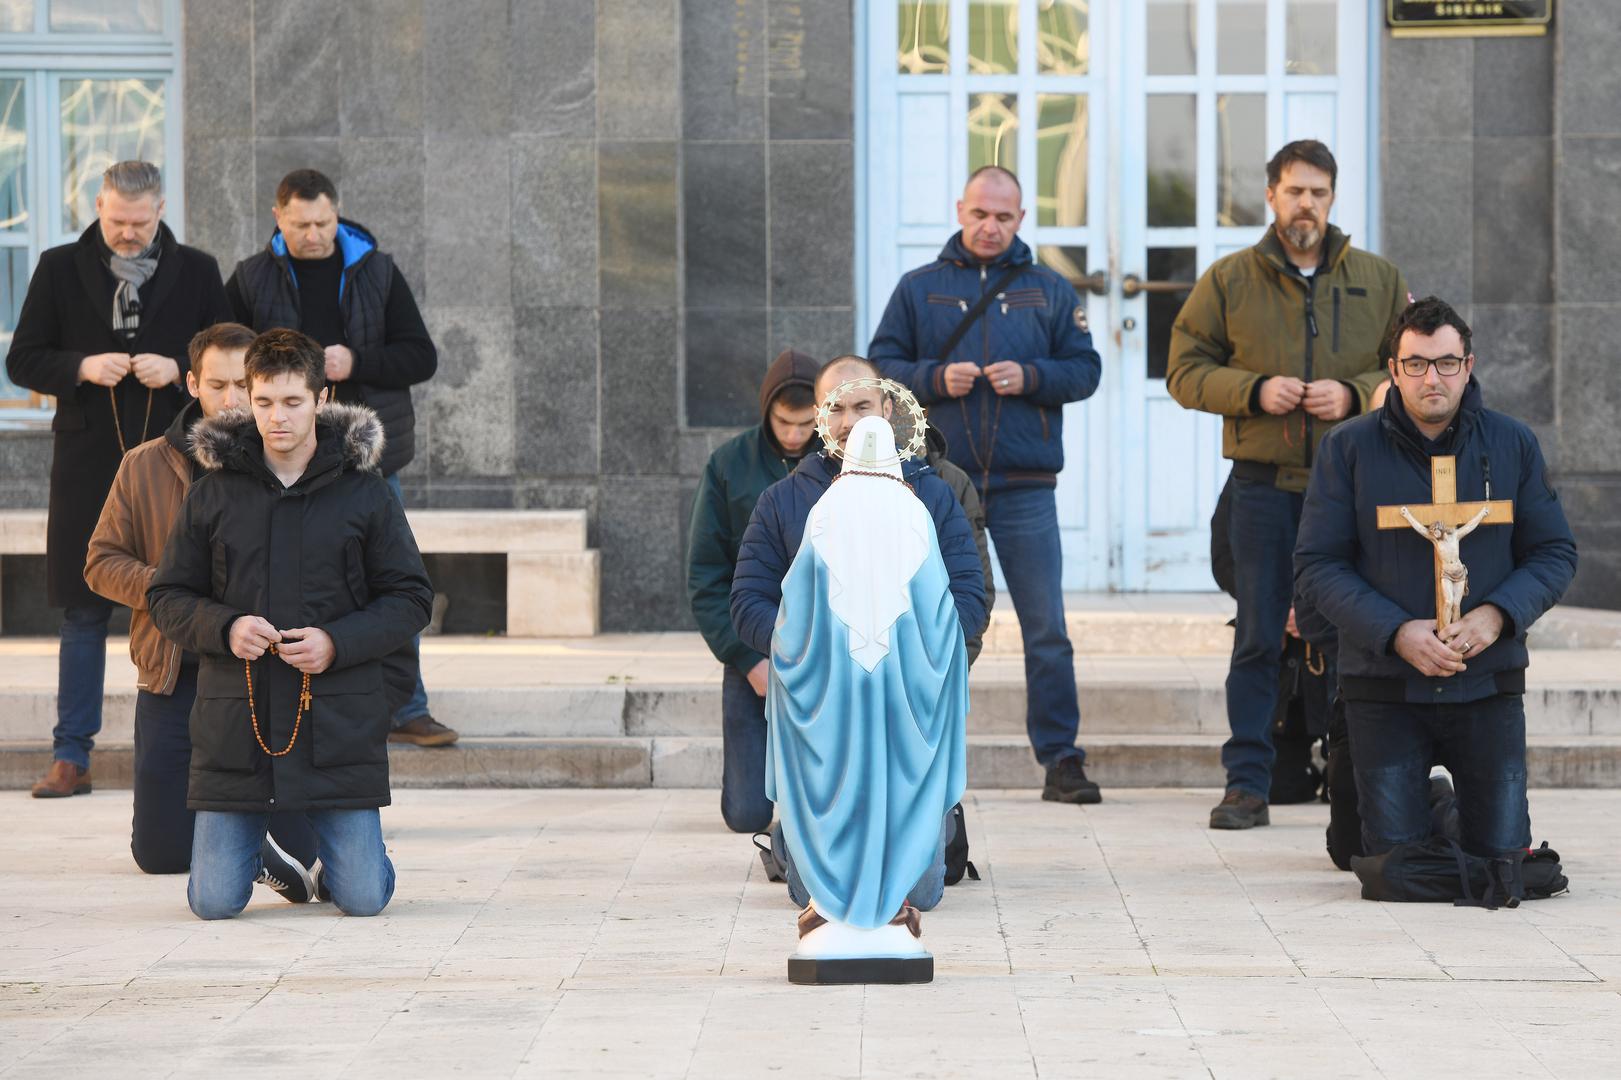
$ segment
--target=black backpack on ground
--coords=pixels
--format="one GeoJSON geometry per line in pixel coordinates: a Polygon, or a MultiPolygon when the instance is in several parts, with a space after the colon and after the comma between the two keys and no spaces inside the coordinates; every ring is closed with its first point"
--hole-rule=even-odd
{"type": "Polygon", "coordinates": [[[968,858],[969,848],[962,804],[960,802],[951,809],[950,816],[954,827],[945,847],[945,885],[955,885],[961,881],[965,873],[972,880],[980,880],[980,874],[968,858]]]}
{"type": "Polygon", "coordinates": [[[1528,853],[1489,859],[1465,853],[1451,838],[1434,836],[1422,842],[1398,845],[1382,855],[1352,857],[1351,865],[1362,885],[1362,899],[1403,902],[1451,902],[1456,906],[1474,906],[1494,910],[1500,906],[1517,907],[1521,900],[1546,898],[1569,889],[1557,853],[1546,844],[1528,853]]]}

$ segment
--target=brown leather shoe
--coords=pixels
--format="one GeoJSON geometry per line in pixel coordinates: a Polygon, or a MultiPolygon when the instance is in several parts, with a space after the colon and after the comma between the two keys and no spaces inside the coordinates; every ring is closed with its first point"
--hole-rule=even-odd
{"type": "Polygon", "coordinates": [[[456,742],[459,736],[456,731],[437,721],[429,714],[412,720],[391,732],[389,736],[389,742],[407,743],[423,747],[436,747],[447,746],[456,742]]]}
{"type": "Polygon", "coordinates": [[[89,769],[82,769],[65,760],[55,760],[42,780],[32,786],[33,798],[63,798],[81,794],[88,794],[93,790],[89,769]]]}

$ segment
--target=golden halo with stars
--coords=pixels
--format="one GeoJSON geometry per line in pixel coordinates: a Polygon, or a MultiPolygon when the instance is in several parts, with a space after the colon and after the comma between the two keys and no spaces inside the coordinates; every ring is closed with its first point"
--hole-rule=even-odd
{"type": "Polygon", "coordinates": [[[924,456],[927,425],[926,413],[912,393],[902,383],[886,378],[863,377],[844,381],[833,388],[819,405],[816,414],[816,431],[830,456],[842,459],[842,446],[832,435],[830,422],[832,408],[845,396],[853,390],[876,389],[882,394],[889,396],[912,423],[912,434],[892,461],[878,462],[879,468],[924,456]]]}

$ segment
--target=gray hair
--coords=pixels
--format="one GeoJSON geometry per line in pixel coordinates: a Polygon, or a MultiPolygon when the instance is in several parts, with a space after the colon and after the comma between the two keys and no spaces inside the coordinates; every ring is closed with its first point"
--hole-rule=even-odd
{"type": "Polygon", "coordinates": [[[135,160],[128,160],[114,163],[104,171],[102,178],[104,189],[111,189],[126,197],[133,197],[148,194],[161,198],[163,194],[162,174],[158,167],[150,162],[135,160]]]}

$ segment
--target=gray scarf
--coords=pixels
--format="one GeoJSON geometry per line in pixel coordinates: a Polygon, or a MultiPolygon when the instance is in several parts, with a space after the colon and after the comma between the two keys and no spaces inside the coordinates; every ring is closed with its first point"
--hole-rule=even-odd
{"type": "Polygon", "coordinates": [[[155,234],[153,240],[139,256],[128,258],[110,252],[107,264],[110,271],[118,282],[113,299],[112,323],[115,330],[122,331],[127,339],[133,340],[140,327],[140,305],[138,291],[153,275],[157,269],[160,246],[159,236],[155,234]]]}

